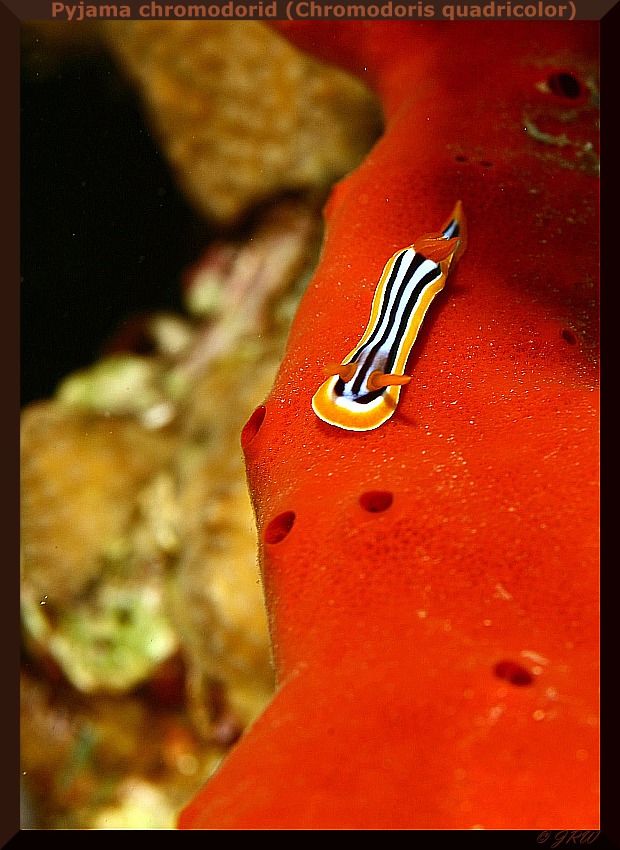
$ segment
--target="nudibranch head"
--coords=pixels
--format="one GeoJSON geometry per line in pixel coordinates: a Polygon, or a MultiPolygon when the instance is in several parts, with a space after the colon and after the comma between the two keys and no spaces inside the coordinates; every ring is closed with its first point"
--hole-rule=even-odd
{"type": "Polygon", "coordinates": [[[369,322],[361,340],[343,361],[325,369],[330,376],[319,388],[312,400],[312,407],[318,417],[329,424],[348,430],[365,431],[377,428],[391,417],[398,403],[401,387],[412,379],[404,373],[406,363],[427,309],[435,296],[443,287],[450,269],[464,251],[466,240],[465,218],[460,200],[441,231],[423,235],[410,246],[395,253],[385,266],[374,295],[369,322]]]}

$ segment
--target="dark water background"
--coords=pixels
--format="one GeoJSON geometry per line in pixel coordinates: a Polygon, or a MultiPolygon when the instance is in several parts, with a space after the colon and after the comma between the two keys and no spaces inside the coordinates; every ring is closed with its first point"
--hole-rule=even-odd
{"type": "Polygon", "coordinates": [[[145,125],[137,99],[105,55],[66,59],[55,68],[42,70],[23,52],[21,93],[21,404],[51,395],[61,377],[96,360],[106,342],[122,327],[123,322],[138,311],[163,308],[180,309],[180,282],[183,269],[197,258],[209,238],[207,226],[180,194],[168,167],[145,125]]]}

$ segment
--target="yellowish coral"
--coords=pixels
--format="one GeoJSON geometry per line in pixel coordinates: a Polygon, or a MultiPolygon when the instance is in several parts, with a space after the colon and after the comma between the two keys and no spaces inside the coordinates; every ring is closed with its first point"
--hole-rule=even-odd
{"type": "MultiPolygon", "coordinates": [[[[114,354],[63,380],[53,401],[31,404],[22,414],[22,611],[26,650],[37,675],[24,677],[23,738],[36,744],[23,747],[23,770],[44,822],[53,828],[166,827],[181,806],[214,769],[224,750],[264,707],[274,688],[267,623],[256,553],[256,536],[239,437],[245,421],[268,394],[284,348],[289,323],[318,249],[319,219],[315,205],[285,201],[263,214],[249,239],[223,244],[226,261],[209,284],[217,290],[219,308],[185,317],[159,313],[148,320],[154,355],[114,354]],[[39,745],[61,716],[67,725],[49,759],[41,756],[39,745]],[[165,685],[166,669],[176,670],[169,685],[173,708],[152,707],[149,696],[165,685]],[[144,748],[140,736],[153,725],[144,748]],[[137,782],[144,793],[130,792],[137,782]]],[[[188,273],[194,292],[201,284],[201,263],[188,273]]],[[[207,251],[206,268],[211,270],[213,255],[207,251]]]]}
{"type": "Polygon", "coordinates": [[[249,21],[116,21],[103,24],[108,46],[137,86],[145,105],[147,116],[177,174],[179,184],[200,211],[222,223],[231,223],[259,201],[284,192],[325,188],[358,165],[380,131],[379,107],[373,95],[355,78],[303,56],[265,24],[249,21]]]}
{"type": "Polygon", "coordinates": [[[148,679],[159,663],[172,655],[177,648],[177,636],[166,614],[161,593],[156,587],[142,584],[133,587],[119,584],[106,583],[86,601],[55,613],[53,625],[45,617],[46,607],[24,591],[22,598],[22,611],[26,628],[58,663],[71,683],[79,690],[85,692],[104,690],[112,692],[124,692],[148,679]]]}
{"type": "Polygon", "coordinates": [[[184,546],[178,562],[174,591],[180,603],[172,607],[185,646],[196,670],[207,676],[226,683],[228,701],[245,725],[261,710],[273,691],[273,673],[270,662],[269,639],[256,553],[255,523],[247,488],[239,435],[244,423],[269,390],[279,361],[281,343],[268,346],[241,346],[236,354],[221,359],[198,380],[192,395],[192,410],[186,417],[186,445],[203,433],[209,433],[210,439],[204,450],[193,458],[188,454],[180,471],[181,483],[179,500],[184,546]]]}
{"type": "Polygon", "coordinates": [[[21,522],[23,581],[34,598],[45,599],[48,605],[61,608],[71,604],[101,577],[110,561],[116,560],[131,547],[130,534],[138,506],[137,495],[142,487],[174,454],[177,444],[176,434],[170,429],[148,430],[129,417],[113,417],[68,411],[52,401],[29,406],[23,413],[21,457],[22,489],[21,522]]]}

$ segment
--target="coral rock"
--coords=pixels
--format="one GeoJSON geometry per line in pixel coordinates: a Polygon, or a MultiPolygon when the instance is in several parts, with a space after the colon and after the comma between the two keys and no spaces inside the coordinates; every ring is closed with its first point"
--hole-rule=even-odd
{"type": "Polygon", "coordinates": [[[107,43],[138,87],[151,124],[176,172],[180,184],[199,210],[220,222],[231,223],[258,202],[280,192],[324,188],[358,164],[378,134],[380,122],[376,100],[361,83],[339,70],[327,68],[300,54],[267,26],[257,22],[196,22],[129,21],[106,24],[107,43]]]}

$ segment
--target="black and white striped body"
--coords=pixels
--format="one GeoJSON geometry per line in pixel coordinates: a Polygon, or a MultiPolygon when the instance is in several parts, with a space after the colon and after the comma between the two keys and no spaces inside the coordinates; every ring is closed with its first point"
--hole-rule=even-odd
{"type": "Polygon", "coordinates": [[[444,285],[450,268],[463,251],[466,243],[465,219],[459,201],[451,217],[441,232],[423,235],[410,246],[395,253],[386,264],[374,294],[369,321],[364,334],[354,349],[340,363],[326,370],[330,376],[313,396],[312,405],[317,416],[327,423],[349,430],[373,430],[391,417],[397,405],[401,387],[411,379],[404,374],[408,357],[430,303],[444,285]]]}

